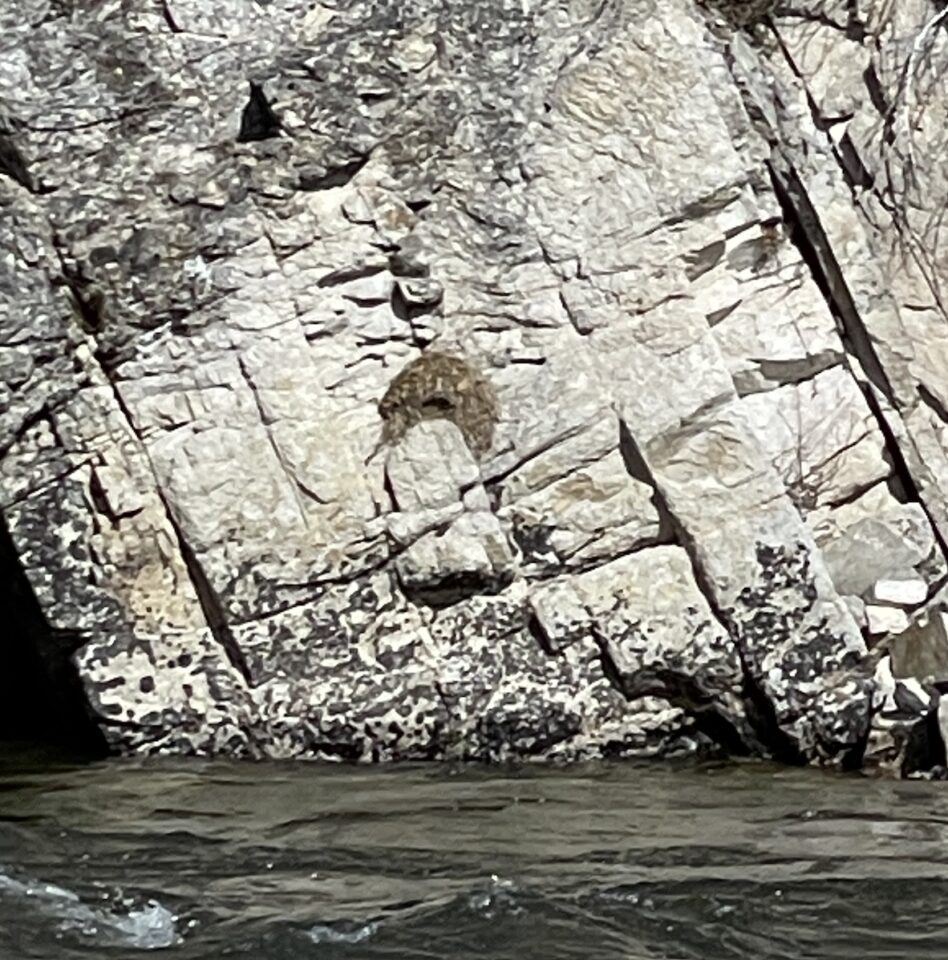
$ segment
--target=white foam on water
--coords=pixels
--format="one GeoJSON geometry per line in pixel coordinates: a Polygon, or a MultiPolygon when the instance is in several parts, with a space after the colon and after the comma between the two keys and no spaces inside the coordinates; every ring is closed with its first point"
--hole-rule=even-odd
{"type": "Polygon", "coordinates": [[[33,898],[39,901],[65,901],[76,903],[80,901],[79,896],[73,892],[53,884],[37,882],[25,882],[17,880],[0,872],[0,894],[5,893],[33,898]]]}
{"type": "Polygon", "coordinates": [[[502,914],[516,916],[524,912],[517,900],[516,896],[519,890],[513,882],[502,878],[496,875],[491,875],[485,885],[468,896],[467,901],[468,908],[489,918],[494,918],[502,914]]]}
{"type": "Polygon", "coordinates": [[[125,944],[141,949],[161,949],[170,947],[181,941],[176,926],[177,918],[174,913],[155,900],[147,900],[145,904],[137,908],[132,908],[126,913],[106,911],[92,911],[98,915],[103,926],[121,935],[122,940],[125,944]]]}
{"type": "Polygon", "coordinates": [[[36,910],[59,921],[59,930],[76,932],[104,944],[119,944],[145,950],[168,948],[180,942],[174,913],[155,900],[148,900],[143,905],[135,906],[133,901],[122,898],[121,904],[128,907],[128,912],[87,905],[75,892],[59,886],[39,881],[21,881],[0,872],[0,896],[16,897],[33,904],[36,910]]]}
{"type": "Polygon", "coordinates": [[[371,921],[359,926],[351,926],[341,929],[335,926],[320,924],[315,925],[307,931],[309,937],[315,944],[326,943],[340,943],[355,944],[363,942],[375,934],[380,926],[377,922],[371,921]]]}

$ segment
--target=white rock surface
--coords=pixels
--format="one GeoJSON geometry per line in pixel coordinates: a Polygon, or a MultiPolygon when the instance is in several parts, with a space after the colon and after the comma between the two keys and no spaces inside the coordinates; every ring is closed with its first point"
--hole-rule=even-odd
{"type": "Polygon", "coordinates": [[[923,580],[914,579],[912,580],[878,580],[873,589],[874,599],[881,603],[906,606],[917,606],[926,600],[928,592],[928,586],[923,580]]]}
{"type": "MultiPolygon", "coordinates": [[[[935,749],[909,759],[892,726],[870,728],[870,715],[906,678],[880,674],[866,642],[909,626],[903,606],[940,616],[948,536],[948,329],[945,251],[945,103],[926,94],[948,55],[927,0],[822,3],[819,17],[716,0],[600,5],[491,0],[486,6],[365,0],[316,10],[292,0],[169,3],[166,14],[107,3],[94,15],[32,0],[7,0],[0,33],[0,555],[15,636],[14,663],[43,663],[0,683],[1,719],[42,696],[55,725],[81,724],[85,708],[114,750],[288,757],[500,759],[664,755],[707,748],[847,766],[865,760],[904,773],[934,765],[935,749]],[[453,357],[454,373],[404,387],[406,371],[438,354],[453,357]]],[[[936,691],[922,689],[918,711],[938,711],[936,691]]]]}
{"type": "Polygon", "coordinates": [[[903,610],[893,607],[870,604],[866,606],[865,611],[869,632],[876,635],[897,634],[908,628],[909,624],[909,618],[903,610]]]}

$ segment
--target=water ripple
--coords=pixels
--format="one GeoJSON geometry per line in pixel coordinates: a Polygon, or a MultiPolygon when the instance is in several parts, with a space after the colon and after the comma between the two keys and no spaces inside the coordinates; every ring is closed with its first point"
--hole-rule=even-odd
{"type": "Polygon", "coordinates": [[[95,960],[158,948],[177,960],[324,960],[466,960],[473,957],[495,960],[871,960],[940,960],[948,954],[948,919],[941,919],[948,894],[948,792],[942,784],[894,784],[751,764],[727,767],[603,765],[565,770],[410,767],[383,769],[276,764],[117,762],[51,770],[6,761],[0,770],[0,957],[21,960],[95,960]]]}

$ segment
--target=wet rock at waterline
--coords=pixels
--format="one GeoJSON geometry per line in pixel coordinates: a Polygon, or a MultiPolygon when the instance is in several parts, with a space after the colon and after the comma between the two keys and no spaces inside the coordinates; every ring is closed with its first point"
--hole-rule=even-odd
{"type": "Polygon", "coordinates": [[[1,688],[4,725],[44,705],[71,703],[52,726],[81,727],[117,751],[366,759],[557,759],[678,754],[702,750],[909,772],[895,727],[924,720],[932,741],[915,768],[939,766],[938,682],[945,651],[920,653],[919,624],[937,620],[948,532],[948,342],[941,210],[946,199],[943,104],[925,99],[947,53],[933,3],[822,4],[819,17],[786,16],[764,3],[748,18],[717,2],[399,4],[189,3],[128,16],[116,2],[91,12],[13,0],[0,18],[0,497],[4,602],[15,627],[1,688]]]}

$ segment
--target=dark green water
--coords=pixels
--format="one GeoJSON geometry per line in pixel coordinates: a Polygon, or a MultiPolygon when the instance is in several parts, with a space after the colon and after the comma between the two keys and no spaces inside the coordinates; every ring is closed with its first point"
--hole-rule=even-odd
{"type": "Polygon", "coordinates": [[[9,751],[0,757],[0,960],[133,958],[151,950],[169,958],[244,958],[248,960],[490,958],[565,960],[664,958],[943,958],[948,956],[948,788],[945,784],[879,782],[753,765],[714,768],[625,765],[505,771],[431,766],[381,769],[271,764],[107,762],[75,767],[9,751]]]}

